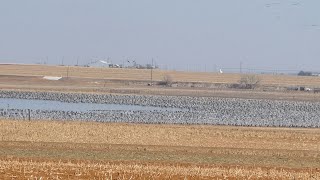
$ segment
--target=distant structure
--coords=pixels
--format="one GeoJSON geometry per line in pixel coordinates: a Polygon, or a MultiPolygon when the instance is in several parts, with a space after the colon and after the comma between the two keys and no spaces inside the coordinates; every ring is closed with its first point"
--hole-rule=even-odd
{"type": "Polygon", "coordinates": [[[88,63],[85,65],[83,66],[88,67],[108,67],[109,63],[105,62],[107,61],[99,60],[95,60],[93,61],[92,61],[88,63]]]}
{"type": "Polygon", "coordinates": [[[219,73],[221,73],[222,75],[223,72],[221,68],[219,71],[219,73]]]}
{"type": "Polygon", "coordinates": [[[100,60],[100,62],[104,64],[109,65],[111,63],[105,62],[107,61],[100,60]]]}
{"type": "Polygon", "coordinates": [[[118,64],[113,64],[109,62],[107,61],[109,60],[96,60],[94,61],[93,61],[89,63],[86,64],[85,67],[98,67],[113,68],[121,68],[123,67],[118,64]]]}

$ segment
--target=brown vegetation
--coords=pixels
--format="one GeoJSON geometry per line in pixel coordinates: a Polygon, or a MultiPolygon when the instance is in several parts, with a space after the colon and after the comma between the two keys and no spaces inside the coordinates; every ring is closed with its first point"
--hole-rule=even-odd
{"type": "Polygon", "coordinates": [[[256,178],[272,178],[279,179],[319,177],[320,147],[320,129],[255,128],[214,126],[153,125],[82,122],[36,121],[0,120],[0,129],[0,171],[4,172],[1,177],[7,178],[11,176],[20,178],[39,177],[84,178],[106,178],[115,177],[127,179],[131,177],[135,179],[146,178],[168,179],[220,178],[224,177],[241,179],[256,178]]]}
{"type": "MultiPolygon", "coordinates": [[[[34,65],[0,65],[0,74],[3,75],[38,76],[51,76],[74,77],[91,78],[110,79],[127,80],[131,80],[150,81],[150,70],[138,69],[130,69],[108,68],[79,67],[75,66],[56,66],[34,65]]],[[[170,75],[175,81],[180,82],[198,82],[221,83],[231,84],[238,83],[241,78],[242,74],[224,74],[204,72],[184,72],[176,71],[154,70],[153,73],[153,80],[157,81],[161,81],[165,75],[170,75]]],[[[320,78],[316,77],[289,76],[283,75],[257,75],[261,80],[261,85],[276,85],[291,86],[295,85],[314,86],[320,86],[320,78]]]]}
{"type": "Polygon", "coordinates": [[[255,89],[259,84],[261,80],[260,79],[257,75],[244,75],[242,76],[241,77],[241,78],[239,82],[240,88],[249,89],[255,89]]]}
{"type": "Polygon", "coordinates": [[[10,159],[7,158],[0,160],[0,178],[3,179],[82,179],[120,179],[118,180],[132,179],[210,179],[214,178],[219,179],[320,179],[320,171],[318,170],[275,168],[246,167],[228,166],[197,166],[172,165],[163,163],[153,164],[142,164],[121,162],[119,163],[107,163],[85,162],[81,161],[75,162],[69,161],[65,162],[40,159],[36,160],[24,159],[10,159]]]}
{"type": "MultiPolygon", "coordinates": [[[[146,86],[150,83],[148,71],[135,69],[113,69],[74,67],[70,67],[69,75],[72,75],[72,71],[77,71],[77,77],[68,78],[64,78],[58,81],[51,81],[43,79],[41,75],[54,75],[61,76],[58,74],[68,67],[58,66],[20,65],[0,65],[0,89],[8,90],[39,91],[79,92],[84,93],[105,93],[128,94],[168,95],[171,96],[201,96],[224,97],[248,98],[290,100],[319,101],[320,97],[319,93],[313,93],[293,91],[283,91],[277,87],[285,86],[286,82],[290,79],[291,84],[298,84],[309,83],[314,85],[308,87],[317,87],[317,82],[320,78],[314,77],[302,77],[303,78],[311,78],[311,80],[300,79],[301,77],[290,76],[275,76],[263,75],[256,76],[259,80],[259,86],[262,86],[257,90],[245,90],[226,88],[226,85],[218,83],[219,82],[238,84],[242,75],[236,74],[197,73],[154,70],[156,74],[159,73],[159,82],[163,81],[163,77],[167,76],[174,80],[173,87],[161,86],[146,86]],[[279,79],[279,84],[266,88],[264,84],[271,77],[275,79],[279,79]],[[197,82],[184,83],[188,86],[181,86],[177,87],[174,83],[193,80],[197,82]],[[2,75],[5,74],[21,74],[21,76],[15,75],[2,75]],[[204,85],[199,88],[196,83],[204,85]],[[139,75],[145,73],[142,79],[139,75]],[[198,79],[188,78],[191,76],[198,79]],[[135,80],[125,80],[130,78],[135,80]],[[211,81],[215,84],[207,83],[211,81]],[[87,75],[86,71],[90,71],[87,75]],[[83,78],[87,76],[91,78],[83,78]],[[201,83],[202,80],[206,83],[201,83]],[[176,79],[177,76],[181,78],[176,79]],[[143,79],[147,79],[145,82],[143,79]]],[[[157,80],[156,75],[154,79],[157,80]]]]}
{"type": "Polygon", "coordinates": [[[299,150],[319,151],[320,147],[320,129],[303,129],[269,128],[240,127],[192,125],[188,126],[182,125],[157,125],[135,124],[128,124],[85,122],[69,122],[47,121],[36,121],[0,120],[0,137],[2,141],[20,141],[43,142],[57,142],[80,143],[126,144],[139,145],[174,146],[205,147],[242,148],[249,148],[299,150]]]}
{"type": "Polygon", "coordinates": [[[170,75],[166,75],[164,76],[162,81],[158,82],[158,85],[171,86],[173,81],[171,76],[170,75]]]}

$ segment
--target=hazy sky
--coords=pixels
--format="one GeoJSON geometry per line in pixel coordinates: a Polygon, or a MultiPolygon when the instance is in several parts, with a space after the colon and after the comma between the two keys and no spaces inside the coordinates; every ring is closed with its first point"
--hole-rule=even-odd
{"type": "Polygon", "coordinates": [[[79,64],[84,64],[93,59],[110,57],[112,62],[121,64],[127,58],[136,60],[139,64],[150,62],[152,58],[159,64],[163,66],[166,64],[169,68],[211,71],[215,68],[238,68],[241,61],[244,68],[299,70],[320,70],[320,0],[182,0],[41,0],[0,0],[0,63],[12,62],[25,63],[47,62],[49,64],[61,64],[63,59],[64,64],[76,64],[78,58],[79,64]]]}

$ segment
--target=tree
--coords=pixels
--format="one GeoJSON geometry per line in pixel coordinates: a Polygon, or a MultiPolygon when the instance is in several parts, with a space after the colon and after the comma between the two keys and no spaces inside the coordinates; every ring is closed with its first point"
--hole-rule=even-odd
{"type": "Polygon", "coordinates": [[[172,84],[172,77],[170,75],[166,75],[162,78],[164,79],[158,83],[158,85],[171,86],[172,84]]]}
{"type": "Polygon", "coordinates": [[[239,82],[240,86],[240,88],[247,89],[254,89],[258,86],[260,82],[260,78],[256,75],[243,75],[240,80],[239,82]]]}
{"type": "Polygon", "coordinates": [[[310,72],[300,71],[298,74],[298,76],[312,76],[312,73],[310,72]]]}

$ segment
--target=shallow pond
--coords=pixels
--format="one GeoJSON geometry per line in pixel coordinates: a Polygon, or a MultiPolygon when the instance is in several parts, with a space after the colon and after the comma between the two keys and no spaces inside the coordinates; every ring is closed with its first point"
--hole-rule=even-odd
{"type": "Polygon", "coordinates": [[[83,112],[94,111],[100,111],[113,110],[136,111],[180,111],[184,109],[174,108],[168,108],[148,106],[131,105],[109,104],[86,103],[70,103],[57,101],[43,100],[18,99],[10,98],[0,98],[0,109],[21,109],[42,110],[46,110],[69,111],[83,112]]]}

